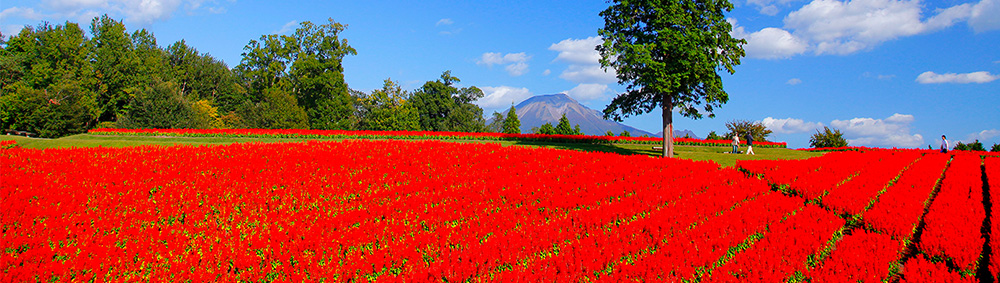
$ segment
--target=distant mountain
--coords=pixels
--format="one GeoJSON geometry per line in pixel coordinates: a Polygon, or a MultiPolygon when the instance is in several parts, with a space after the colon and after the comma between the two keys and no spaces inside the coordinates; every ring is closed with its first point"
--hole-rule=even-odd
{"type": "MultiPolygon", "coordinates": [[[[690,136],[690,138],[697,139],[701,139],[703,138],[697,136],[693,131],[687,130],[674,130],[674,137],[677,138],[681,138],[686,136],[690,136]]],[[[663,135],[663,131],[661,131],[654,135],[657,137],[662,137],[663,135]]]]}
{"type": "Polygon", "coordinates": [[[602,114],[579,103],[565,94],[554,94],[550,95],[541,95],[532,97],[516,105],[515,109],[520,121],[522,133],[531,133],[531,128],[540,126],[546,123],[550,123],[555,127],[564,112],[571,125],[579,125],[582,132],[588,135],[603,135],[609,130],[617,135],[626,129],[632,136],[651,135],[651,133],[637,129],[633,127],[616,122],[604,119],[602,114]]]}

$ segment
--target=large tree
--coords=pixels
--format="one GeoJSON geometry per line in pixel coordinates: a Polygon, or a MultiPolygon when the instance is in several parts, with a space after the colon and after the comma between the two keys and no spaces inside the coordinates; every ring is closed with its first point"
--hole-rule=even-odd
{"type": "Polygon", "coordinates": [[[414,93],[411,99],[418,112],[421,129],[427,131],[483,132],[487,130],[481,108],[472,102],[484,96],[483,92],[478,87],[472,86],[459,89],[453,84],[461,82],[459,78],[452,76],[450,71],[445,71],[439,80],[429,81],[414,93]]]}
{"type": "Polygon", "coordinates": [[[355,106],[343,77],[342,60],[346,55],[356,55],[356,50],[347,44],[346,40],[338,37],[345,30],[346,26],[329,19],[327,24],[318,26],[308,21],[302,22],[293,35],[266,35],[257,40],[250,41],[244,49],[243,58],[234,71],[249,94],[257,101],[264,99],[264,89],[278,89],[295,97],[297,106],[303,108],[307,112],[312,129],[354,129],[355,123],[352,116],[355,106]]]}
{"type": "Polygon", "coordinates": [[[672,113],[677,109],[681,115],[694,119],[703,118],[703,112],[714,118],[713,110],[728,101],[728,95],[723,89],[721,77],[717,71],[722,69],[734,74],[734,68],[745,54],[742,45],[747,41],[730,36],[732,25],[725,20],[724,12],[730,11],[734,6],[727,0],[688,0],[642,1],[612,0],[612,5],[599,14],[605,19],[605,26],[598,32],[604,39],[604,43],[596,47],[602,57],[600,61],[604,68],[613,68],[620,84],[626,85],[627,89],[613,100],[604,110],[604,116],[621,122],[624,117],[648,113],[658,107],[662,110],[664,133],[663,157],[673,157],[673,122],[672,113]]]}
{"type": "Polygon", "coordinates": [[[98,94],[98,105],[100,109],[99,121],[115,121],[118,115],[127,113],[125,105],[129,103],[130,97],[129,91],[136,86],[138,74],[138,64],[134,52],[135,46],[122,21],[115,20],[106,15],[99,18],[94,18],[91,24],[91,33],[93,37],[90,41],[90,51],[89,58],[92,63],[94,75],[98,81],[95,90],[98,94]]]}
{"type": "Polygon", "coordinates": [[[386,79],[382,89],[378,89],[373,91],[368,95],[360,99],[363,111],[364,112],[360,122],[360,128],[364,130],[389,131],[418,131],[420,126],[416,108],[412,102],[408,101],[410,94],[404,90],[395,82],[390,79],[386,79]]]}

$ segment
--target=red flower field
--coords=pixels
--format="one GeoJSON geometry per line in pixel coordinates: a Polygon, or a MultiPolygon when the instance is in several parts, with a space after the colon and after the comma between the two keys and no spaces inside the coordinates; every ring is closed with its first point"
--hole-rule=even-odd
{"type": "Polygon", "coordinates": [[[870,150],[835,152],[804,161],[741,161],[735,168],[720,168],[716,163],[524,147],[430,141],[381,141],[351,140],[338,142],[252,143],[205,147],[164,147],[32,149],[0,148],[0,282],[67,281],[419,281],[621,281],[772,282],[795,281],[830,282],[880,282],[884,279],[906,282],[995,280],[998,266],[997,212],[1000,158],[971,154],[870,150]]]}

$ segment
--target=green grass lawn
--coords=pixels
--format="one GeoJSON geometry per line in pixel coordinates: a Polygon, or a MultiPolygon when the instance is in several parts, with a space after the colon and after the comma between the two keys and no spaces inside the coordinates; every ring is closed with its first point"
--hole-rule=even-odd
{"type": "MultiPolygon", "coordinates": [[[[25,148],[40,148],[93,147],[99,146],[118,147],[149,145],[159,145],[163,146],[184,145],[194,146],[211,145],[219,145],[248,142],[298,142],[310,140],[305,138],[234,138],[212,137],[158,137],[126,136],[110,136],[86,134],[80,134],[56,139],[29,138],[18,136],[0,135],[0,140],[16,140],[18,145],[25,148]]],[[[734,154],[724,153],[730,150],[729,147],[681,146],[675,146],[675,157],[694,160],[712,160],[723,166],[733,166],[737,160],[752,160],[803,159],[822,155],[817,153],[787,149],[775,148],[754,148],[756,155],[734,154]]],[[[608,152],[622,154],[637,154],[659,156],[662,152],[653,149],[653,145],[616,144],[612,145],[594,144],[539,142],[499,141],[503,146],[526,146],[576,150],[608,152]]],[[[454,141],[458,142],[498,142],[496,141],[454,141]]]]}

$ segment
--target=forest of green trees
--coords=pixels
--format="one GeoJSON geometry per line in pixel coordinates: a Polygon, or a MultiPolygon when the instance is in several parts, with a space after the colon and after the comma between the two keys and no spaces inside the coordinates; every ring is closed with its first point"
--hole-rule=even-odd
{"type": "Polygon", "coordinates": [[[305,21],[289,35],[264,35],[247,43],[238,66],[231,68],[221,61],[186,44],[183,40],[161,47],[152,33],[144,29],[129,33],[122,21],[104,15],[91,21],[89,37],[77,23],[67,22],[61,25],[42,23],[35,27],[27,27],[5,40],[6,35],[0,35],[0,128],[31,132],[44,137],[57,137],[85,132],[93,128],[231,128],[451,131],[478,132],[504,129],[502,120],[491,119],[489,126],[483,118],[483,110],[472,102],[482,97],[484,92],[473,86],[458,89],[459,78],[446,71],[438,78],[412,91],[403,90],[396,82],[386,78],[383,88],[366,93],[350,89],[344,80],[342,59],[358,52],[339,36],[347,27],[332,20],[322,26],[305,21]]]}

